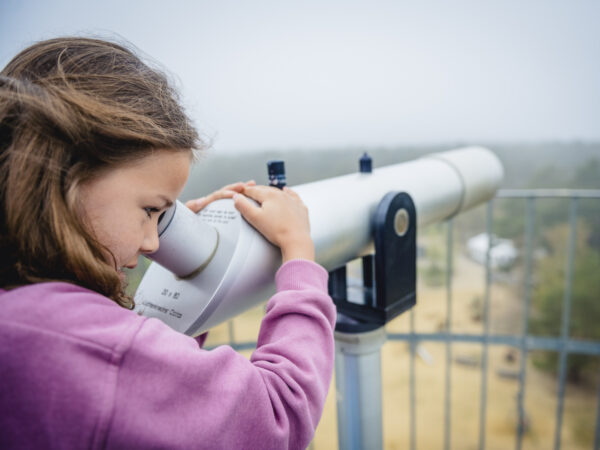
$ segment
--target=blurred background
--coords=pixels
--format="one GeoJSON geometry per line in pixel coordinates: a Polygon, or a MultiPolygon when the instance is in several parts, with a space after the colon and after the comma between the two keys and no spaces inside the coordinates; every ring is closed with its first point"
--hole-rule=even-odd
{"type": "MultiPolygon", "coordinates": [[[[387,325],[390,338],[382,350],[385,448],[598,448],[598,400],[600,320],[600,118],[600,3],[593,1],[423,1],[419,2],[367,1],[170,1],[0,0],[0,66],[4,66],[18,51],[38,40],[64,35],[81,35],[127,42],[170,75],[207,146],[183,193],[183,199],[200,196],[232,181],[252,179],[266,183],[266,160],[280,158],[286,161],[288,184],[293,185],[356,171],[361,153],[368,152],[379,167],[470,144],[487,146],[500,157],[506,170],[503,190],[495,201],[446,223],[419,230],[419,279],[417,307],[387,325]],[[531,336],[547,339],[525,349],[523,339],[531,336]],[[506,337],[489,344],[488,335],[506,337]],[[416,378],[410,379],[409,366],[415,368],[416,378]],[[478,336],[473,342],[459,336],[478,336]],[[439,337],[457,335],[453,341],[439,337]]],[[[262,312],[260,308],[212,331],[207,345],[231,343],[247,354],[255,339],[262,312]]],[[[313,448],[337,447],[334,385],[313,448]]],[[[145,266],[129,276],[133,293],[145,266]]]]}

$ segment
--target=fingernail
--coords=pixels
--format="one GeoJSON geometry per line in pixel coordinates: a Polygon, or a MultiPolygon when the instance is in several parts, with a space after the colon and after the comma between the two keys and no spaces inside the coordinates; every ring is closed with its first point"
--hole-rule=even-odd
{"type": "Polygon", "coordinates": [[[234,197],[232,197],[234,202],[241,197],[241,195],[237,193],[232,196],[234,197]]]}

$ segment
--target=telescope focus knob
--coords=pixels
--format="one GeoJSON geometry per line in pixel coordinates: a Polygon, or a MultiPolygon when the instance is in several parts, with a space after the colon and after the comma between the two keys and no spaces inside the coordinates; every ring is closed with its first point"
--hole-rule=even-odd
{"type": "Polygon", "coordinates": [[[365,152],[359,161],[359,169],[360,173],[372,173],[372,158],[369,156],[367,152],[365,152]]]}
{"type": "Polygon", "coordinates": [[[272,160],[268,161],[267,165],[269,181],[269,185],[277,188],[281,189],[286,185],[286,181],[285,168],[284,161],[280,160],[272,160]]]}

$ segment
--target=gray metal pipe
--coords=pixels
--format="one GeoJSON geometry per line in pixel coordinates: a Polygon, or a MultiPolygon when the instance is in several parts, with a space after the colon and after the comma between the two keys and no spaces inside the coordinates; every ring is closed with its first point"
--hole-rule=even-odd
{"type": "Polygon", "coordinates": [[[387,338],[384,326],[369,332],[352,334],[336,332],[335,337],[336,352],[335,357],[335,368],[337,411],[339,448],[343,450],[359,450],[366,449],[375,450],[383,448],[382,392],[381,377],[381,348],[387,338]]]}

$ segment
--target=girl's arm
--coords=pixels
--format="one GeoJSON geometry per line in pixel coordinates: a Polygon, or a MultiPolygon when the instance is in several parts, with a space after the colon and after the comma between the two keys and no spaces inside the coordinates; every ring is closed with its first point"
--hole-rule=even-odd
{"type": "Polygon", "coordinates": [[[192,448],[305,449],[311,440],[321,415],[333,372],[335,308],[327,293],[327,271],[313,262],[296,259],[283,264],[276,276],[277,292],[267,304],[267,311],[262,322],[256,349],[249,360],[228,346],[222,346],[210,351],[201,350],[192,338],[173,331],[157,319],[145,319],[117,368],[119,372],[112,416],[106,439],[107,448],[192,448]]]}

